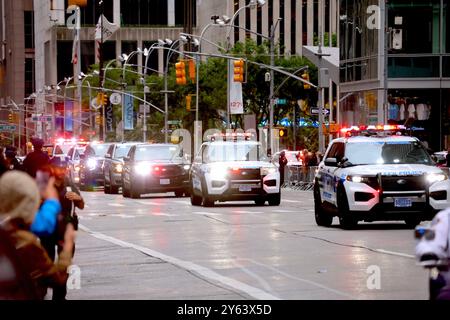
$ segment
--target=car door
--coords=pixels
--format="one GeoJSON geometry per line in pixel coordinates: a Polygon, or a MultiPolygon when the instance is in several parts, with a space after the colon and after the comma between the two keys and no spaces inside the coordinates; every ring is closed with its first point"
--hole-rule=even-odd
{"type": "Polygon", "coordinates": [[[344,156],[345,146],[343,142],[334,142],[330,147],[328,151],[325,156],[323,165],[319,169],[319,185],[321,193],[321,199],[334,205],[336,205],[337,201],[337,188],[339,181],[339,169],[338,164],[344,156]],[[328,160],[335,159],[335,162],[330,161],[328,160]]]}
{"type": "Polygon", "coordinates": [[[206,146],[202,145],[199,151],[195,157],[191,168],[191,172],[190,176],[191,184],[193,188],[200,191],[201,189],[202,169],[203,159],[202,155],[206,146]]]}
{"type": "Polygon", "coordinates": [[[123,175],[123,181],[124,185],[126,183],[129,188],[130,184],[132,171],[132,166],[134,159],[134,157],[136,146],[132,146],[129,151],[127,155],[128,156],[124,158],[123,175]]]}
{"type": "Polygon", "coordinates": [[[110,179],[110,169],[112,164],[111,164],[115,149],[115,144],[111,144],[113,145],[110,145],[105,155],[104,170],[104,174],[105,178],[109,183],[110,179]]]}

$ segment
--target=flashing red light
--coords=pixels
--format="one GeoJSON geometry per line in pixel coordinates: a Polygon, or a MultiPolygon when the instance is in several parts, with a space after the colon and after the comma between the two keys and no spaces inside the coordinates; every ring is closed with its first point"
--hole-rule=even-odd
{"type": "Polygon", "coordinates": [[[235,172],[239,171],[239,168],[238,167],[234,167],[233,169],[232,167],[232,171],[236,171],[235,172]]]}
{"type": "Polygon", "coordinates": [[[154,170],[155,171],[160,171],[160,168],[159,167],[155,167],[154,170]]]}

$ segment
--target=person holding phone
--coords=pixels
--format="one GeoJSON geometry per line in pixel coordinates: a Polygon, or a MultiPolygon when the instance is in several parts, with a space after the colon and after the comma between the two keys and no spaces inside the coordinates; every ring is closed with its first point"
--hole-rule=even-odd
{"type": "MultiPolygon", "coordinates": [[[[47,178],[54,179],[54,185],[58,195],[58,199],[61,205],[61,212],[57,218],[57,225],[54,233],[50,235],[40,237],[43,246],[51,259],[55,260],[56,252],[60,253],[64,246],[64,235],[68,227],[78,230],[78,217],[75,211],[76,208],[80,209],[84,209],[84,201],[78,188],[70,182],[66,175],[67,169],[65,163],[62,163],[60,158],[54,158],[51,162],[48,171],[37,171],[37,177],[38,181],[42,179],[44,182],[47,178]]],[[[64,286],[54,287],[52,299],[55,300],[64,300],[67,292],[65,284],[64,286]]],[[[75,243],[72,250],[72,258],[75,251],[75,243]]],[[[42,186],[46,183],[42,182],[42,186]]]]}

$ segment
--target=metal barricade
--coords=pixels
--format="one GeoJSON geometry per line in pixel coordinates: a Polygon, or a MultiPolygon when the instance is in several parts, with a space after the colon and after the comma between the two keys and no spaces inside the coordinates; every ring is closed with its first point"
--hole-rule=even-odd
{"type": "Polygon", "coordinates": [[[284,174],[284,183],[282,187],[291,189],[295,190],[299,190],[308,191],[313,189],[314,183],[314,179],[317,166],[286,166],[284,174]]]}

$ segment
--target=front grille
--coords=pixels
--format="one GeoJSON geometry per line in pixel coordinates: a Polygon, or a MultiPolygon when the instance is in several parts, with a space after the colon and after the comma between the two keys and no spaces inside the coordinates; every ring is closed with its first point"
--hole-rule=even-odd
{"type": "Polygon", "coordinates": [[[422,176],[382,176],[381,179],[382,191],[414,191],[425,190],[427,189],[425,177],[421,175],[422,176]]]}
{"type": "Polygon", "coordinates": [[[162,165],[160,166],[154,166],[153,169],[153,174],[154,174],[161,177],[171,177],[183,175],[184,172],[183,171],[182,167],[177,165],[162,165]],[[160,169],[157,171],[155,171],[155,169],[156,167],[160,169]]]}
{"type": "Polygon", "coordinates": [[[230,180],[260,180],[261,177],[259,168],[251,168],[253,169],[248,169],[230,170],[228,175],[230,180]]]}

